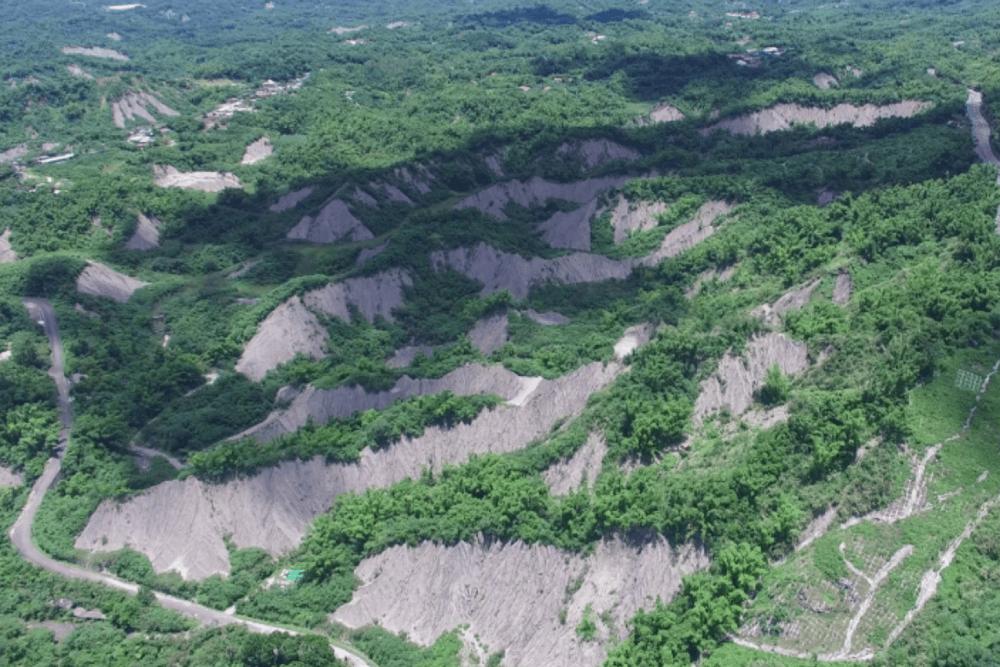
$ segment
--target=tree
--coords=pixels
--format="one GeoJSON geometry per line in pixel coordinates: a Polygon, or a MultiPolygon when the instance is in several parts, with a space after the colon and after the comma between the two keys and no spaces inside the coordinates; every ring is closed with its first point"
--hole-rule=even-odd
{"type": "Polygon", "coordinates": [[[644,405],[635,417],[632,428],[635,442],[635,451],[642,456],[648,457],[666,448],[680,443],[684,438],[685,430],[691,411],[691,404],[684,398],[676,398],[667,400],[658,400],[651,406],[644,405]]]}

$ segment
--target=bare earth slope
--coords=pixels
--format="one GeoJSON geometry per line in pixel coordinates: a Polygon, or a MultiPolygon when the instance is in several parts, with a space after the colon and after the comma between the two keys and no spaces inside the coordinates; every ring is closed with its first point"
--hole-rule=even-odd
{"type": "Polygon", "coordinates": [[[592,488],[601,470],[604,458],[607,452],[607,446],[603,436],[597,433],[592,433],[584,444],[570,458],[552,465],[544,472],[543,477],[552,495],[565,495],[579,488],[583,483],[589,488],[592,488]]]}
{"type": "Polygon", "coordinates": [[[268,371],[291,360],[299,354],[315,359],[322,358],[326,352],[327,331],[319,322],[317,315],[337,318],[350,322],[352,308],[356,308],[367,321],[374,322],[377,317],[392,321],[392,310],[402,304],[404,287],[411,284],[408,274],[398,268],[370,276],[350,279],[307,292],[302,298],[295,296],[285,301],[261,322],[255,334],[246,346],[235,369],[258,382],[268,371]]]}
{"type": "Polygon", "coordinates": [[[631,272],[631,264],[599,255],[576,253],[552,259],[533,258],[527,259],[519,255],[502,252],[484,243],[468,248],[461,248],[433,253],[431,257],[432,263],[436,268],[451,268],[482,284],[484,295],[506,289],[517,299],[525,299],[532,287],[548,282],[571,284],[625,279],[631,272]]]}
{"type": "Polygon", "coordinates": [[[678,255],[710,237],[718,228],[716,223],[720,217],[732,211],[732,205],[722,201],[709,201],[700,207],[691,220],[671,230],[664,238],[659,248],[645,257],[637,259],[615,260],[601,255],[578,252],[554,258],[525,258],[519,255],[504,252],[482,242],[474,246],[431,253],[431,262],[435,269],[450,268],[482,284],[484,295],[507,289],[516,299],[525,299],[533,287],[547,283],[576,284],[626,279],[637,266],[654,266],[664,260],[678,255]]]}
{"type": "Polygon", "coordinates": [[[76,284],[78,292],[100,297],[109,298],[120,303],[126,303],[135,291],[147,285],[147,283],[120,273],[101,263],[90,262],[77,278],[76,284]]]}
{"type": "Polygon", "coordinates": [[[300,298],[296,296],[278,306],[260,325],[257,332],[247,345],[235,368],[239,372],[256,381],[261,380],[269,370],[289,361],[299,354],[314,359],[322,358],[326,352],[327,331],[320,324],[316,316],[305,307],[300,298]]]}
{"type": "Polygon", "coordinates": [[[61,49],[61,52],[66,55],[78,55],[97,58],[114,60],[121,62],[125,62],[129,60],[128,56],[117,51],[101,47],[76,47],[66,46],[61,49]]]}
{"type": "Polygon", "coordinates": [[[866,127],[874,125],[878,120],[889,118],[910,118],[930,108],[933,104],[926,102],[910,100],[881,106],[870,104],[859,106],[848,104],[840,104],[828,109],[813,107],[806,107],[796,104],[779,104],[766,109],[745,115],[723,120],[702,130],[703,135],[722,129],[740,135],[766,134],[770,132],[790,129],[794,125],[812,125],[821,128],[843,124],[849,124],[855,127],[866,127]]]}
{"type": "Polygon", "coordinates": [[[356,308],[369,323],[374,322],[378,316],[388,321],[393,321],[392,311],[403,304],[403,289],[413,284],[406,270],[391,269],[371,276],[347,279],[306,293],[303,300],[306,305],[317,312],[349,322],[351,318],[351,308],[356,308]]]}
{"type": "Polygon", "coordinates": [[[189,172],[181,172],[171,166],[153,166],[155,184],[160,187],[168,187],[210,192],[218,192],[230,188],[240,189],[243,185],[236,176],[230,173],[211,172],[207,171],[189,172]]]}
{"type": "Polygon", "coordinates": [[[621,638],[629,620],[638,609],[651,608],[658,598],[668,602],[678,590],[683,576],[708,566],[706,553],[688,544],[676,550],[663,540],[632,547],[616,539],[599,542],[593,555],[582,556],[545,545],[508,544],[476,542],[445,546],[426,542],[416,547],[397,546],[362,562],[354,572],[362,583],[351,602],[336,611],[331,619],[353,628],[377,623],[391,632],[404,632],[416,643],[429,646],[442,634],[468,623],[467,637],[474,636],[489,653],[504,651],[503,665],[523,667],[584,667],[600,665],[610,642],[621,638]],[[587,609],[598,628],[593,642],[584,641],[575,632],[587,609]]]}
{"type": "Polygon", "coordinates": [[[292,209],[311,195],[313,191],[313,187],[307,187],[284,194],[273,204],[269,208],[270,212],[279,213],[292,209]]]}
{"type": "Polygon", "coordinates": [[[728,353],[721,359],[715,373],[704,381],[694,407],[694,418],[696,423],[700,423],[707,417],[723,409],[727,409],[734,416],[742,415],[752,404],[754,395],[764,384],[768,370],[776,364],[785,375],[795,375],[804,371],[808,366],[807,348],[804,344],[792,340],[780,333],[769,333],[749,340],[744,355],[738,356],[728,353]]]}
{"type": "Polygon", "coordinates": [[[179,115],[177,111],[166,105],[155,96],[147,92],[137,92],[131,91],[111,104],[112,117],[114,125],[123,130],[127,123],[137,119],[145,121],[151,124],[156,124],[157,120],[147,109],[151,108],[158,114],[169,117],[175,117],[179,115]]]}
{"type": "Polygon", "coordinates": [[[0,466],[0,488],[19,487],[23,482],[21,475],[14,471],[1,465],[0,466]]]}
{"type": "Polygon", "coordinates": [[[161,222],[155,217],[151,217],[140,213],[137,218],[137,224],[134,232],[125,245],[125,249],[139,251],[149,251],[159,247],[160,241],[160,230],[161,222]]]}
{"type": "Polygon", "coordinates": [[[271,413],[260,423],[236,435],[233,439],[251,437],[264,443],[286,433],[294,432],[308,423],[324,424],[334,419],[347,417],[357,412],[373,409],[383,409],[400,400],[412,397],[449,391],[458,395],[493,394],[509,400],[516,396],[527,378],[523,378],[497,365],[466,364],[439,378],[427,379],[414,379],[403,375],[390,390],[370,393],[358,385],[336,387],[332,389],[318,389],[310,385],[295,397],[288,407],[271,413]]]}
{"type": "Polygon", "coordinates": [[[329,244],[345,238],[355,241],[361,241],[373,238],[372,234],[363,223],[354,216],[345,202],[340,199],[333,199],[325,205],[315,217],[306,215],[287,234],[287,238],[291,240],[299,240],[319,244],[329,244]]]}
{"type": "Polygon", "coordinates": [[[19,258],[13,249],[10,240],[11,230],[7,227],[0,235],[0,264],[14,262],[19,258]]]}
{"type": "Polygon", "coordinates": [[[538,227],[544,241],[552,247],[584,251],[591,251],[591,221],[598,213],[598,201],[594,199],[578,208],[568,212],[558,211],[538,227]]]}
{"type": "Polygon", "coordinates": [[[623,184],[629,179],[625,177],[616,176],[590,179],[568,183],[559,183],[535,177],[527,181],[514,180],[495,184],[467,197],[455,205],[459,209],[473,208],[499,220],[506,220],[505,207],[512,203],[525,208],[534,208],[552,200],[563,200],[580,204],[584,204],[595,198],[600,193],[623,184]]]}
{"type": "Polygon", "coordinates": [[[508,341],[509,318],[505,311],[479,320],[468,334],[469,339],[474,347],[482,354],[487,356],[499,349],[508,341]]]}
{"type": "Polygon", "coordinates": [[[268,137],[261,137],[247,146],[241,160],[241,165],[253,165],[269,157],[273,152],[273,147],[268,137]]]}
{"type": "Polygon", "coordinates": [[[614,242],[617,244],[623,242],[632,232],[650,229],[657,226],[658,222],[657,217],[667,211],[667,205],[661,202],[639,202],[632,204],[621,195],[612,213],[611,223],[614,231],[614,242]]]}
{"type": "Polygon", "coordinates": [[[128,546],[148,556],[157,572],[176,570],[189,580],[229,572],[228,553],[223,537],[229,535],[237,547],[259,546],[274,554],[284,553],[298,544],[311,520],[329,507],[335,497],[342,493],[386,486],[418,475],[425,469],[439,470],[445,465],[465,462],[474,454],[515,451],[549,432],[555,424],[580,414],[591,394],[607,385],[624,369],[620,364],[593,363],[557,380],[538,382],[534,391],[451,429],[430,428],[421,436],[378,450],[364,449],[358,463],[327,465],[321,460],[286,462],[246,478],[214,486],[193,478],[162,483],[120,504],[111,500],[103,501],[75,542],[77,548],[96,551],[112,551],[128,546]]]}
{"type": "Polygon", "coordinates": [[[640,153],[634,149],[606,139],[591,139],[582,141],[564,143],[555,151],[559,158],[578,160],[587,169],[592,169],[613,162],[631,162],[641,157],[640,153]]]}

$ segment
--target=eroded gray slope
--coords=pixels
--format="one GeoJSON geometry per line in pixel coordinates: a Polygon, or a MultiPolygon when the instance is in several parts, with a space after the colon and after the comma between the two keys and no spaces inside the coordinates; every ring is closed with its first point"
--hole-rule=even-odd
{"type": "Polygon", "coordinates": [[[505,208],[510,204],[515,204],[524,208],[532,208],[544,205],[551,200],[561,200],[583,204],[595,199],[597,195],[612,188],[619,187],[629,180],[629,177],[613,176],[563,183],[551,181],[538,177],[534,177],[526,181],[515,180],[498,183],[466,197],[455,206],[459,209],[474,208],[485,214],[500,220],[506,220],[505,208]]]}
{"type": "Polygon", "coordinates": [[[406,271],[392,269],[375,275],[345,280],[307,292],[302,297],[294,296],[282,303],[259,324],[255,334],[247,344],[236,366],[237,371],[256,381],[262,379],[269,371],[299,355],[315,359],[322,358],[326,353],[327,331],[318,320],[317,315],[339,318],[347,322],[351,321],[351,310],[356,309],[367,321],[374,322],[377,317],[392,321],[392,310],[402,305],[404,288],[412,283],[406,271]]]}
{"type": "MultiPolygon", "coordinates": [[[[526,258],[516,254],[501,251],[485,243],[443,251],[436,251],[431,254],[431,262],[436,270],[449,269],[459,272],[483,285],[482,294],[489,294],[506,289],[517,299],[525,299],[532,288],[546,283],[577,284],[626,279],[637,266],[654,266],[664,260],[674,257],[704,241],[717,231],[719,218],[731,212],[733,205],[722,201],[709,201],[702,205],[691,219],[668,232],[658,248],[645,257],[633,259],[615,260],[602,255],[576,252],[553,258],[526,258]]],[[[589,234],[589,221],[586,227],[589,234]]]]}
{"type": "Polygon", "coordinates": [[[75,542],[77,548],[94,551],[113,551],[127,546],[149,557],[156,572],[177,571],[186,579],[199,579],[229,572],[228,552],[223,538],[228,535],[237,547],[258,546],[275,555],[286,552],[298,544],[311,520],[330,506],[337,494],[387,486],[404,479],[418,477],[424,469],[440,470],[444,465],[464,463],[474,454],[514,451],[549,433],[556,424],[580,414],[592,393],[605,387],[624,369],[620,364],[595,362],[554,381],[538,381],[533,392],[513,397],[511,403],[480,414],[472,422],[449,429],[429,428],[422,436],[405,440],[381,450],[364,449],[357,463],[327,465],[320,459],[282,463],[252,476],[213,486],[194,478],[162,483],[119,504],[112,500],[103,501],[75,542]]]}
{"type": "Polygon", "coordinates": [[[493,394],[509,400],[518,394],[527,378],[523,378],[497,365],[466,364],[439,378],[427,379],[415,379],[405,376],[399,379],[391,389],[379,392],[369,392],[357,385],[343,386],[330,389],[318,389],[310,385],[295,397],[288,407],[271,413],[264,421],[242,432],[232,439],[251,437],[263,443],[287,433],[293,432],[309,423],[324,424],[334,419],[347,417],[357,412],[373,409],[383,409],[400,400],[412,397],[449,391],[458,395],[493,394]]]}
{"type": "Polygon", "coordinates": [[[847,124],[857,127],[868,127],[883,119],[892,118],[910,118],[932,107],[930,102],[907,100],[900,102],[884,105],[867,104],[858,106],[850,104],[839,104],[831,108],[807,107],[796,104],[779,104],[769,108],[741,116],[726,119],[704,129],[701,133],[706,134],[719,130],[724,130],[736,135],[749,135],[762,134],[789,129],[796,125],[812,125],[820,129],[832,126],[847,124]]]}
{"type": "Polygon", "coordinates": [[[464,625],[489,653],[504,651],[502,664],[521,667],[583,667],[601,665],[610,643],[624,636],[628,620],[640,609],[652,608],[658,599],[669,601],[679,589],[683,576],[709,566],[705,552],[688,544],[676,550],[663,539],[633,547],[615,539],[600,542],[592,555],[584,556],[541,544],[465,542],[449,547],[426,542],[416,547],[397,546],[362,562],[354,572],[362,583],[351,602],[336,611],[331,619],[353,628],[377,623],[391,632],[403,632],[420,645],[430,645],[442,634],[464,625]],[[597,627],[594,641],[584,641],[575,630],[588,610],[597,627]]]}

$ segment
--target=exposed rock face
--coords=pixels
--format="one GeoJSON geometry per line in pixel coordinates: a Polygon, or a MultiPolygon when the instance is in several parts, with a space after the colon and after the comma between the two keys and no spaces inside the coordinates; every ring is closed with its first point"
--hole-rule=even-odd
{"type": "Polygon", "coordinates": [[[820,72],[815,75],[812,80],[815,86],[823,90],[827,90],[832,87],[839,86],[839,81],[831,74],[824,72],[820,72]]]}
{"type": "Polygon", "coordinates": [[[269,207],[270,212],[279,213],[293,209],[310,196],[313,191],[313,187],[306,187],[299,190],[287,193],[279,198],[280,199],[269,207]]]}
{"type": "Polygon", "coordinates": [[[341,419],[366,410],[383,409],[398,401],[417,396],[434,394],[449,391],[457,395],[495,394],[509,401],[517,396],[522,389],[525,379],[499,366],[484,366],[480,364],[466,364],[439,378],[425,379],[414,379],[407,376],[401,377],[389,391],[369,392],[357,385],[336,387],[331,389],[318,389],[310,385],[295,397],[287,408],[274,411],[262,422],[238,434],[231,439],[251,437],[261,442],[267,442],[281,435],[294,432],[309,423],[324,424],[334,419],[341,419]]]}
{"type": "Polygon", "coordinates": [[[597,433],[591,433],[585,443],[568,459],[554,464],[543,473],[543,477],[552,495],[565,495],[578,489],[585,483],[588,488],[592,488],[601,470],[604,458],[607,452],[607,446],[603,437],[597,433]]]}
{"type": "Polygon", "coordinates": [[[479,320],[468,334],[471,343],[481,354],[488,356],[505,345],[508,339],[509,318],[505,311],[479,320]]]}
{"type": "Polygon", "coordinates": [[[28,154],[28,148],[26,144],[21,144],[1,152],[0,153],[0,164],[9,164],[24,157],[28,154]]]}
{"type": "Polygon", "coordinates": [[[841,124],[849,124],[855,127],[868,127],[873,125],[879,120],[889,118],[907,118],[912,117],[930,108],[933,104],[926,102],[910,100],[881,106],[869,104],[858,106],[847,104],[841,104],[829,109],[802,106],[795,104],[782,104],[746,115],[724,120],[702,130],[703,135],[714,131],[723,130],[739,135],[765,134],[770,132],[790,129],[794,125],[813,125],[820,129],[841,124]]]}
{"type": "Polygon", "coordinates": [[[350,322],[351,308],[355,308],[371,323],[378,317],[392,321],[391,311],[403,303],[403,288],[411,284],[408,274],[398,268],[372,276],[350,279],[307,292],[302,298],[292,297],[280,305],[260,324],[256,333],[247,345],[236,367],[237,371],[256,381],[260,380],[271,370],[300,354],[318,360],[325,355],[328,334],[317,318],[317,313],[350,322]]]}
{"type": "Polygon", "coordinates": [[[194,478],[162,483],[120,504],[108,499],[102,503],[76,541],[76,548],[107,552],[128,546],[150,557],[156,572],[177,571],[190,580],[229,572],[228,554],[223,537],[229,534],[236,547],[258,546],[274,554],[284,553],[298,544],[311,520],[329,507],[336,496],[346,492],[387,486],[419,475],[427,468],[438,471],[445,465],[463,463],[476,454],[514,451],[549,433],[555,424],[578,415],[592,393],[606,386],[622,371],[621,365],[593,363],[555,381],[538,380],[533,391],[495,409],[480,414],[472,422],[447,429],[433,427],[417,438],[407,439],[381,450],[364,450],[357,464],[325,465],[322,460],[286,462],[252,476],[212,486],[194,478]]]}
{"type": "Polygon", "coordinates": [[[373,323],[378,316],[388,321],[393,321],[392,311],[402,305],[404,296],[404,288],[412,286],[412,281],[407,271],[396,268],[370,276],[350,279],[307,292],[303,302],[310,308],[320,313],[349,322],[351,318],[350,307],[356,308],[367,321],[373,323]]]}
{"type": "Polygon", "coordinates": [[[827,206],[835,201],[839,195],[837,192],[829,189],[822,189],[817,194],[816,202],[818,206],[823,207],[827,206]]]}
{"type": "Polygon", "coordinates": [[[664,202],[644,202],[630,203],[625,197],[621,196],[612,212],[611,223],[613,228],[614,242],[618,244],[624,241],[631,233],[651,229],[658,225],[658,217],[667,211],[668,207],[664,202]]]}
{"type": "Polygon", "coordinates": [[[846,305],[850,299],[853,291],[853,282],[850,272],[843,271],[838,274],[833,288],[832,299],[835,304],[842,306],[846,305]]]}
{"type": "Polygon", "coordinates": [[[556,326],[568,324],[571,320],[567,317],[557,312],[552,311],[540,312],[530,309],[523,312],[525,317],[543,326],[556,326]]]}
{"type": "Polygon", "coordinates": [[[505,208],[510,204],[515,204],[524,208],[531,208],[543,205],[550,200],[563,200],[580,204],[585,204],[596,198],[600,193],[623,184],[629,179],[625,177],[614,177],[594,178],[568,183],[558,183],[535,177],[527,181],[514,180],[496,184],[467,197],[456,205],[457,209],[475,208],[485,214],[500,220],[506,220],[505,208]]]}
{"type": "Polygon", "coordinates": [[[67,71],[74,77],[83,79],[88,80],[93,80],[94,77],[88,72],[78,65],[76,64],[67,65],[67,71]]]}
{"type": "Polygon", "coordinates": [[[393,356],[386,361],[386,366],[390,368],[405,368],[411,366],[418,357],[431,357],[436,349],[432,346],[428,345],[409,345],[399,349],[394,352],[393,356]]]}
{"type": "Polygon", "coordinates": [[[371,248],[365,248],[360,251],[354,264],[359,267],[364,266],[367,262],[376,257],[386,250],[388,246],[388,240],[371,248]]]}
{"type": "Polygon", "coordinates": [[[655,327],[650,324],[641,324],[627,328],[614,347],[614,352],[616,360],[623,361],[638,348],[650,341],[655,333],[655,327]]]}
{"type": "Polygon", "coordinates": [[[404,632],[416,643],[429,646],[442,634],[467,623],[470,634],[478,638],[490,653],[504,651],[503,665],[523,667],[587,667],[602,664],[609,644],[624,637],[628,622],[636,611],[653,607],[658,598],[668,602],[680,588],[682,576],[708,567],[708,555],[690,544],[676,550],[662,539],[636,547],[614,539],[600,542],[590,557],[566,552],[550,546],[507,543],[464,542],[450,547],[426,542],[416,547],[394,547],[362,562],[354,572],[362,582],[351,602],[337,610],[330,618],[353,629],[377,623],[391,632],[404,632]],[[592,618],[598,627],[594,642],[584,641],[575,633],[589,606],[592,618]]]}
{"type": "Polygon", "coordinates": [[[378,208],[378,202],[372,195],[356,186],[351,194],[351,198],[354,202],[370,208],[378,208]]]}
{"type": "Polygon", "coordinates": [[[381,189],[390,202],[407,205],[408,206],[414,205],[414,201],[396,186],[388,183],[381,183],[381,189]]]}
{"type": "Polygon", "coordinates": [[[768,371],[775,365],[786,375],[793,376],[803,372],[809,366],[806,345],[787,338],[784,334],[772,332],[750,340],[742,357],[727,353],[720,361],[716,372],[704,381],[694,407],[694,422],[699,425],[707,417],[723,409],[735,416],[741,415],[751,407],[755,393],[764,385],[768,371]]]}
{"type": "Polygon", "coordinates": [[[788,291],[772,304],[764,304],[753,309],[751,315],[759,318],[765,323],[772,326],[779,326],[787,313],[799,310],[807,304],[820,283],[818,278],[806,284],[788,291]]]}
{"type": "Polygon", "coordinates": [[[76,55],[113,60],[121,62],[125,62],[129,60],[128,56],[117,51],[110,49],[99,47],[74,47],[66,46],[61,49],[61,52],[66,55],[76,55]]]}
{"type": "Polygon", "coordinates": [[[680,121],[685,118],[684,114],[677,108],[667,103],[661,103],[653,108],[649,114],[641,122],[641,124],[656,124],[680,121]]]}
{"type": "Polygon", "coordinates": [[[0,488],[6,488],[19,487],[24,482],[20,474],[10,469],[0,465],[0,488]]]}
{"type": "Polygon", "coordinates": [[[241,165],[253,165],[265,159],[273,154],[273,147],[268,137],[262,137],[247,146],[241,161],[241,165]]]}
{"type": "Polygon", "coordinates": [[[113,122],[116,127],[124,129],[127,123],[140,120],[153,124],[157,124],[157,120],[149,111],[150,107],[159,115],[171,117],[177,117],[179,113],[162,102],[153,95],[147,92],[130,92],[111,104],[113,122]]]}
{"type": "Polygon", "coordinates": [[[436,269],[449,268],[481,283],[483,287],[482,293],[487,294],[506,289],[517,299],[525,299],[532,287],[548,282],[571,284],[624,279],[631,273],[631,263],[612,260],[599,255],[576,253],[552,259],[535,258],[527,259],[515,254],[502,252],[482,242],[473,247],[434,252],[431,256],[432,263],[436,269]]]}
{"type": "Polygon", "coordinates": [[[732,278],[738,268],[734,265],[721,270],[709,270],[702,273],[697,277],[693,285],[685,292],[685,296],[689,299],[695,298],[699,294],[706,283],[713,280],[721,282],[726,282],[732,278]]]}
{"type": "Polygon", "coordinates": [[[90,262],[77,278],[76,284],[78,292],[100,297],[108,298],[120,303],[126,303],[135,291],[149,284],[140,280],[122,274],[101,263],[90,262]]]}
{"type": "Polygon", "coordinates": [[[154,183],[160,187],[169,187],[210,192],[218,192],[230,188],[241,189],[242,185],[239,179],[231,173],[226,173],[202,171],[198,172],[180,172],[172,166],[154,166],[154,183]]]}
{"type": "Polygon", "coordinates": [[[425,195],[431,193],[434,177],[424,165],[417,165],[413,167],[399,167],[393,170],[393,174],[396,179],[403,184],[411,188],[421,195],[425,195]]]}
{"type": "Polygon", "coordinates": [[[437,269],[449,268],[483,284],[483,295],[506,289],[517,299],[525,299],[532,287],[548,282],[568,284],[596,282],[626,278],[636,266],[654,266],[664,260],[678,255],[710,237],[717,229],[716,220],[732,210],[732,205],[721,201],[709,201],[701,207],[690,221],[679,226],[669,232],[657,250],[638,260],[613,260],[603,256],[579,252],[552,259],[535,258],[527,259],[518,255],[502,252],[482,242],[473,247],[434,252],[431,256],[432,265],[437,269]]]}
{"type": "Polygon", "coordinates": [[[640,158],[641,154],[634,149],[606,139],[591,139],[572,143],[563,143],[556,151],[556,155],[561,158],[577,160],[582,164],[585,169],[591,169],[613,162],[631,162],[640,158]]]}
{"type": "Polygon", "coordinates": [[[281,304],[264,319],[253,338],[249,341],[236,365],[236,370],[254,381],[259,381],[272,369],[301,355],[314,359],[322,358],[326,354],[327,331],[319,322],[315,315],[307,309],[300,298],[295,296],[281,304]]]}
{"type": "Polygon", "coordinates": [[[591,248],[591,222],[598,214],[598,204],[596,198],[580,207],[568,212],[559,211],[539,226],[544,241],[554,248],[559,248],[577,250],[589,252],[591,248]]]}
{"type": "Polygon", "coordinates": [[[336,35],[341,36],[357,32],[364,30],[369,26],[366,25],[361,25],[352,27],[338,26],[331,28],[328,32],[336,35]]]}
{"type": "Polygon", "coordinates": [[[484,157],[484,162],[493,175],[499,178],[503,177],[505,175],[505,171],[503,167],[502,159],[499,154],[492,154],[484,157]]]}
{"type": "Polygon", "coordinates": [[[352,241],[360,241],[372,239],[373,235],[362,222],[355,217],[345,202],[340,199],[333,199],[324,206],[315,218],[311,216],[306,216],[287,233],[286,237],[291,240],[302,240],[310,243],[327,244],[346,238],[352,241]]]}
{"type": "Polygon", "coordinates": [[[142,251],[149,251],[159,247],[160,241],[160,233],[159,229],[162,223],[155,217],[150,217],[140,213],[137,219],[137,224],[135,230],[132,235],[125,244],[125,248],[129,250],[142,251]]]}
{"type": "Polygon", "coordinates": [[[0,236],[0,264],[13,262],[19,259],[15,251],[14,251],[10,242],[11,230],[7,227],[0,236]]]}
{"type": "Polygon", "coordinates": [[[713,235],[718,228],[715,224],[718,218],[731,212],[732,205],[723,201],[708,201],[700,207],[691,220],[673,229],[665,236],[658,249],[643,259],[640,263],[646,266],[654,266],[665,260],[676,256],[700,243],[713,235]]]}

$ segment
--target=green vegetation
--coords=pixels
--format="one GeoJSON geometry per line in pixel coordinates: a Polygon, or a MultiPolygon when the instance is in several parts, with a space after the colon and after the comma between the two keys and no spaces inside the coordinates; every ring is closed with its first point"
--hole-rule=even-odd
{"type": "Polygon", "coordinates": [[[405,637],[395,636],[377,627],[371,627],[349,634],[352,644],[362,650],[373,661],[382,667],[450,667],[456,664],[462,645],[460,639],[452,632],[439,638],[432,646],[425,649],[417,647],[407,641],[405,637]]]}
{"type": "MultiPolygon", "coordinates": [[[[1,30],[6,68],[0,95],[0,154],[24,144],[24,154],[0,163],[0,225],[20,259],[0,266],[0,462],[31,484],[57,447],[58,423],[46,341],[20,301],[30,295],[53,301],[64,337],[76,421],[60,478],[41,505],[33,535],[45,553],[108,571],[146,586],[137,598],[60,579],[24,564],[6,541],[0,548],[0,664],[334,665],[324,638],[200,630],[152,603],[153,589],[258,618],[341,634],[380,665],[455,666],[463,646],[457,629],[423,649],[388,631],[331,629],[327,616],[355,593],[357,564],[393,546],[489,539],[550,545],[581,554],[613,536],[704,545],[713,565],[687,578],[677,596],[638,613],[608,657],[609,666],[797,664],[726,643],[727,636],[754,622],[765,640],[779,642],[788,623],[836,626],[851,615],[837,582],[912,546],[858,629],[858,639],[878,645],[915,599],[916,582],[997,488],[995,391],[984,396],[968,432],[959,433],[996,358],[1000,311],[1000,242],[994,222],[1000,198],[993,169],[976,165],[963,106],[968,87],[982,90],[993,129],[1000,127],[1000,71],[991,47],[1000,22],[988,0],[764,3],[759,21],[686,0],[632,7],[609,1],[518,6],[506,0],[474,3],[383,2],[297,3],[182,2],[114,13],[86,4],[40,0],[9,7],[1,30]],[[584,411],[520,451],[482,456],[387,487],[341,496],[311,527],[299,549],[274,560],[263,548],[230,549],[231,575],[195,582],[160,573],[137,551],[79,554],[73,542],[98,505],[180,477],[223,483],[289,459],[355,462],[363,448],[402,447],[429,428],[466,424],[501,402],[494,396],[423,395],[260,443],[227,439],[267,417],[282,386],[387,390],[401,377],[438,377],[468,362],[498,363],[523,376],[560,377],[590,362],[609,361],[623,329],[643,322],[659,325],[656,337],[631,355],[628,371],[590,400],[584,411]],[[566,257],[543,240],[537,226],[571,202],[507,207],[503,222],[455,203],[502,179],[569,181],[586,176],[628,176],[632,181],[598,198],[603,213],[590,222],[591,252],[622,262],[645,256],[710,200],[735,205],[712,237],[656,267],[638,266],[626,280],[534,286],[524,302],[430,263],[429,253],[483,243],[530,260],[566,257]],[[232,370],[245,345],[278,304],[319,286],[392,268],[404,268],[412,282],[391,318],[319,318],[328,336],[323,359],[295,358],[256,384],[232,370]],[[726,411],[701,423],[695,416],[700,387],[723,359],[773,327],[808,346],[809,369],[794,375],[772,365],[753,397],[755,413],[789,415],[759,430],[726,411]],[[825,107],[901,102],[932,102],[927,112],[862,127],[804,127],[754,136],[701,132],[714,120],[783,103],[825,107]],[[800,552],[791,551],[809,520],[835,506],[838,522],[883,509],[898,497],[926,449],[960,433],[933,459],[928,511],[896,523],[835,527],[800,552]],[[288,243],[287,230],[332,197],[342,198],[373,237],[326,244],[288,243]],[[562,496],[552,495],[542,473],[574,454],[595,431],[608,446],[596,484],[562,496]],[[90,259],[151,283],[124,303],[77,292],[75,280],[90,259]],[[245,187],[217,194],[154,186],[153,165],[234,173],[245,187]],[[619,196],[667,205],[650,227],[615,245],[610,212],[619,196]],[[150,92],[179,113],[115,128],[110,105],[130,92],[150,92]],[[639,152],[637,160],[584,166],[559,151],[565,143],[609,140],[639,152]],[[510,317],[508,340],[485,360],[466,337],[477,319],[503,311],[510,317]],[[765,325],[750,310],[814,279],[821,285],[807,305],[765,325]],[[158,218],[161,244],[147,252],[124,249],[140,213],[158,218]],[[386,365],[395,350],[410,344],[435,346],[433,354],[402,370],[386,365]],[[236,97],[254,106],[207,130],[204,115],[236,97]],[[276,153],[257,165],[239,163],[247,143],[267,135],[276,153]],[[162,457],[141,469],[132,443],[186,459],[180,473],[162,457]],[[639,120],[661,101],[680,109],[685,120],[651,125],[639,120]],[[279,195],[309,185],[314,192],[293,211],[269,210],[279,195]],[[102,46],[128,54],[119,60],[62,53],[62,46],[102,46]],[[261,586],[277,569],[302,568],[303,579],[286,588],[261,586]],[[84,623],[53,601],[66,597],[108,618],[84,623]],[[849,272],[854,292],[846,306],[831,300],[834,279],[849,272]],[[830,612],[815,622],[789,596],[808,588],[807,603],[830,612]],[[35,623],[72,622],[73,633],[59,643],[35,623]],[[532,321],[527,310],[559,312],[569,322],[548,327],[532,321]],[[253,100],[266,79],[303,85],[253,100]],[[125,141],[132,130],[150,124],[150,146],[125,141]],[[65,151],[74,158],[48,165],[36,159],[65,151]],[[812,83],[820,71],[838,79],[827,89],[812,83]],[[432,175],[420,186],[396,169],[432,175]],[[361,250],[385,249],[360,266],[361,250]],[[356,35],[329,30],[366,25],[356,35]]],[[[995,510],[959,549],[935,599],[875,664],[988,665],[997,651],[995,510]]],[[[0,490],[0,523],[8,527],[27,496],[23,487],[0,490]]],[[[574,633],[583,642],[601,642],[599,611],[589,606],[574,633]]],[[[804,640],[803,653],[839,649],[804,640]]]]}
{"type": "Polygon", "coordinates": [[[471,421],[481,410],[492,408],[501,401],[496,397],[485,395],[459,397],[448,391],[398,402],[382,411],[368,410],[347,419],[336,420],[322,426],[309,425],[295,432],[261,444],[249,438],[220,444],[208,450],[194,454],[189,460],[190,472],[200,478],[218,480],[237,473],[248,473],[287,458],[307,459],[315,456],[323,456],[329,461],[354,461],[366,446],[377,448],[384,447],[405,437],[412,438],[422,434],[428,426],[450,427],[471,421]]]}

